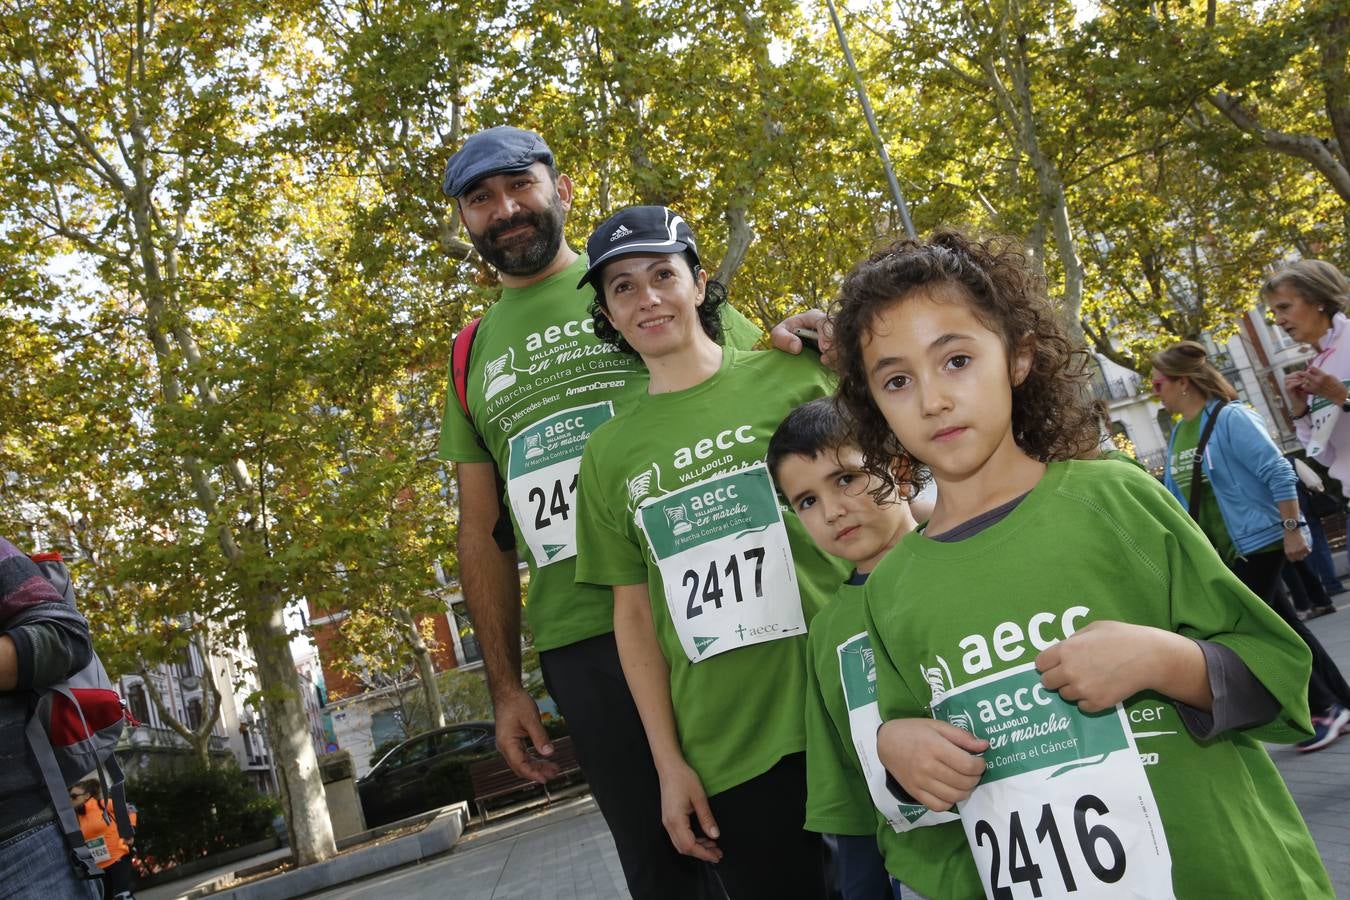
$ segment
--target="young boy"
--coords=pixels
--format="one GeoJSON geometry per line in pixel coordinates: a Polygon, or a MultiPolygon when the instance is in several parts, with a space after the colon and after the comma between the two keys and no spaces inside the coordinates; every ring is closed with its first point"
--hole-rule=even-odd
{"type": "Polygon", "coordinates": [[[951,887],[950,874],[927,861],[944,859],[965,846],[960,827],[928,828],[923,826],[958,821],[953,813],[936,813],[919,804],[901,804],[886,787],[886,773],[877,757],[875,735],[881,724],[875,693],[875,668],[863,610],[863,586],[871,570],[916,523],[908,502],[897,488],[875,497],[876,484],[862,469],[861,450],[850,440],[848,424],[829,397],[799,405],[777,428],[768,446],[767,463],[779,490],[820,549],[853,565],[854,572],[812,622],[808,636],[807,733],[807,830],[822,832],[836,849],[836,878],[844,900],[872,900],[893,895],[887,869],[904,874],[906,883],[927,895],[938,896],[951,887]],[[948,844],[936,853],[923,849],[948,844]]]}

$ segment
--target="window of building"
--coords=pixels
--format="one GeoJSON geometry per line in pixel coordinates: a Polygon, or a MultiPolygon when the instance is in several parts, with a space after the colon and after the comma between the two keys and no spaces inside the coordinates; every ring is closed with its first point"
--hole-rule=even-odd
{"type": "Polygon", "coordinates": [[[182,678],[191,676],[195,674],[194,668],[192,664],[192,654],[190,646],[184,646],[178,655],[175,665],[175,670],[178,677],[182,678]]]}
{"type": "Polygon", "coordinates": [[[388,709],[371,713],[371,734],[373,745],[378,748],[383,745],[404,740],[407,736],[400,711],[396,709],[388,709]]]}
{"type": "Polygon", "coordinates": [[[127,702],[129,711],[134,718],[143,724],[149,724],[151,720],[145,687],[138,683],[130,686],[127,690],[127,702]]]}
{"type": "Polygon", "coordinates": [[[451,625],[454,630],[457,648],[457,657],[460,665],[465,665],[482,661],[482,652],[474,631],[472,622],[469,618],[464,604],[460,602],[454,604],[451,608],[451,625]]]}
{"type": "Polygon", "coordinates": [[[200,727],[204,719],[203,706],[200,698],[192,698],[187,701],[186,708],[187,727],[194,731],[200,727]]]}

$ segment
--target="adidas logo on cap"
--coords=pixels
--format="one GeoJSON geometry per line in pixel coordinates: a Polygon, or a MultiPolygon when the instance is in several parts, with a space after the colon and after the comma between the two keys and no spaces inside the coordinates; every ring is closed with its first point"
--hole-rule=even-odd
{"type": "Polygon", "coordinates": [[[632,233],[632,230],[625,225],[621,224],[612,234],[609,240],[612,242],[617,240],[632,233]]]}

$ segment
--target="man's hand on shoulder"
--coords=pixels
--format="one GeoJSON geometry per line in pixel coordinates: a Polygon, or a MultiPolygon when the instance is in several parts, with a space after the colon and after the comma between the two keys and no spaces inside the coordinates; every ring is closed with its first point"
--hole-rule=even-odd
{"type": "Polygon", "coordinates": [[[819,310],[809,310],[791,316],[772,328],[770,332],[771,343],[776,349],[795,355],[801,353],[804,346],[802,338],[795,333],[795,329],[806,329],[816,332],[818,345],[823,363],[831,362],[831,351],[833,346],[832,333],[826,313],[819,310]]]}

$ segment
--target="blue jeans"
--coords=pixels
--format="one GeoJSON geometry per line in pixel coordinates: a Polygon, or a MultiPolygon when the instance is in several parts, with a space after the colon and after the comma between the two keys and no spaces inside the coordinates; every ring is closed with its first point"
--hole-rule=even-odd
{"type": "Polygon", "coordinates": [[[72,900],[102,900],[101,879],[84,880],[77,872],[63,836],[55,823],[48,823],[19,834],[0,844],[0,883],[8,900],[52,900],[68,898],[72,900]]]}

